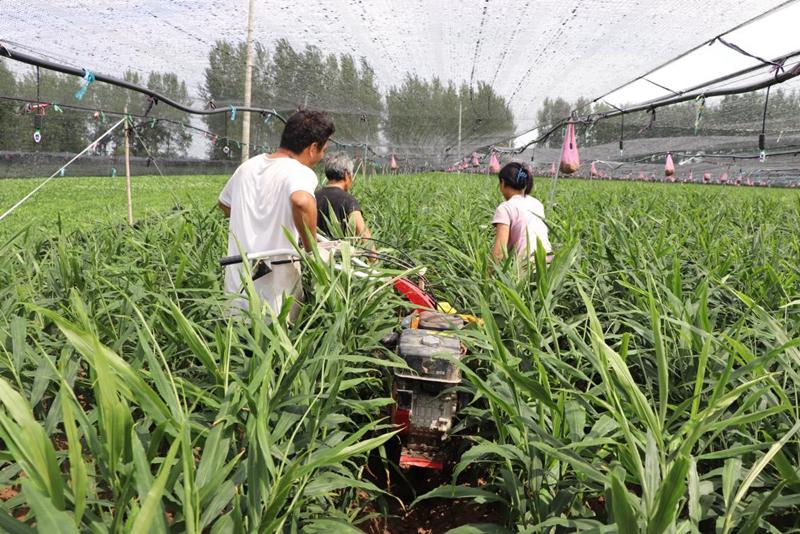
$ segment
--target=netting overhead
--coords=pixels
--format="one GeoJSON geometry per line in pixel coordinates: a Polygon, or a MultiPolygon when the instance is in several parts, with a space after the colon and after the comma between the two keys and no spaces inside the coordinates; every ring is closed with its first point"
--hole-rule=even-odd
{"type": "MultiPolygon", "coordinates": [[[[628,1],[588,2],[486,0],[482,2],[322,0],[296,5],[256,5],[253,28],[255,43],[253,105],[286,114],[303,105],[332,111],[337,122],[337,141],[385,168],[393,156],[401,168],[446,168],[477,150],[482,165],[489,162],[491,146],[517,147],[539,137],[575,110],[582,117],[686,94],[700,94],[762,79],[790,70],[798,63],[792,56],[779,66],[770,63],[800,49],[789,24],[800,17],[800,4],[776,0],[759,2],[678,0],[655,2],[628,1]]],[[[240,151],[241,121],[235,110],[243,104],[248,2],[244,0],[221,5],[208,1],[25,2],[1,0],[0,39],[7,47],[67,65],[130,80],[152,87],[192,107],[230,108],[230,114],[198,119],[157,106],[148,119],[166,117],[160,139],[154,132],[150,141],[161,156],[235,160],[240,151]]],[[[697,152],[722,147],[730,151],[748,148],[747,142],[733,143],[719,138],[758,136],[760,117],[752,116],[764,96],[707,99],[699,122],[696,99],[660,110],[654,123],[646,110],[624,117],[578,126],[578,143],[598,146],[584,161],[586,174],[593,160],[635,164],[625,158],[666,157],[665,151],[697,152]],[[620,156],[610,133],[601,135],[603,129],[621,131],[631,152],[620,156]],[[684,138],[652,150],[647,138],[684,138]]],[[[44,83],[31,67],[3,59],[16,84],[0,81],[1,95],[73,105],[79,79],[52,75],[44,83]]],[[[88,108],[143,113],[148,104],[143,96],[96,86],[88,89],[83,105],[88,108]]],[[[767,132],[768,147],[790,147],[794,141],[790,116],[768,110],[768,125],[784,124],[767,132]]],[[[251,142],[260,149],[275,145],[279,125],[269,117],[259,117],[251,126],[251,142]]],[[[536,163],[549,167],[553,156],[545,151],[564,137],[560,131],[537,145],[544,151],[536,163]]],[[[773,91],[772,99],[788,109],[794,104],[792,86],[773,91]]],[[[0,137],[0,149],[16,148],[10,136],[0,137]]]]}

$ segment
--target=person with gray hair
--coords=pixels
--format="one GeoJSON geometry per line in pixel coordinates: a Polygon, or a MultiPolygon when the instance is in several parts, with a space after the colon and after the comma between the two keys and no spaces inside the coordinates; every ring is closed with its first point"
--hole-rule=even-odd
{"type": "Polygon", "coordinates": [[[325,159],[325,173],[328,180],[327,184],[315,193],[318,213],[318,228],[320,232],[329,237],[334,237],[343,234],[350,234],[365,238],[370,238],[371,234],[364,220],[359,203],[349,192],[353,184],[353,160],[344,152],[337,152],[325,159]]]}

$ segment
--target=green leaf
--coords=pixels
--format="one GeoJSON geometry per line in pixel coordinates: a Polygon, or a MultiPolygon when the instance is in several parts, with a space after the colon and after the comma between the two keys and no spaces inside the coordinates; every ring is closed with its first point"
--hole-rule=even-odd
{"type": "Polygon", "coordinates": [[[445,534],[510,534],[511,532],[500,525],[485,523],[480,524],[472,524],[456,527],[445,532],[445,534]]]}
{"type": "Polygon", "coordinates": [[[46,435],[41,425],[37,422],[27,401],[0,377],[0,401],[11,418],[0,411],[0,429],[9,451],[39,489],[47,494],[56,510],[63,510],[65,506],[63,482],[53,445],[46,435]]]}
{"type": "Polygon", "coordinates": [[[421,501],[434,498],[462,499],[471,499],[480,504],[487,503],[500,503],[504,505],[508,504],[505,499],[498,495],[489,491],[474,487],[448,485],[435,488],[432,490],[418,497],[412,502],[411,507],[413,507],[421,501]]]}
{"type": "Polygon", "coordinates": [[[685,495],[686,483],[686,476],[689,466],[689,460],[684,456],[679,456],[674,460],[659,489],[656,499],[656,508],[649,518],[646,532],[650,534],[661,534],[673,524],[678,512],[678,502],[685,495]]]}
{"type": "Polygon", "coordinates": [[[180,309],[173,301],[169,301],[169,305],[172,315],[176,322],[179,332],[189,348],[212,376],[216,379],[217,383],[222,383],[223,379],[216,361],[212,352],[180,309]]]}
{"type": "Polygon", "coordinates": [[[637,517],[637,513],[631,504],[628,493],[623,481],[619,477],[615,471],[611,476],[612,509],[614,514],[614,520],[621,534],[638,534],[639,532],[637,517]]]}
{"type": "MultiPolygon", "coordinates": [[[[732,527],[733,519],[733,515],[739,502],[743,499],[748,490],[756,478],[778,452],[800,429],[800,421],[797,421],[791,429],[781,437],[781,439],[772,445],[768,451],[757,461],[753,465],[748,473],[743,480],[732,501],[726,499],[727,509],[724,522],[723,533],[729,532],[732,527]]],[[[739,465],[741,468],[741,461],[739,465]]]]}
{"type": "Polygon", "coordinates": [[[63,534],[80,534],[75,525],[72,515],[55,507],[51,499],[39,491],[31,480],[23,480],[22,485],[22,489],[27,503],[35,514],[37,531],[44,533],[63,534]]]}
{"type": "Polygon", "coordinates": [[[169,474],[182,442],[181,438],[175,438],[167,454],[151,487],[148,492],[131,530],[133,532],[149,532],[155,519],[157,514],[163,514],[163,510],[161,504],[161,500],[169,474]]]}
{"type": "Polygon", "coordinates": [[[304,524],[301,531],[305,533],[316,534],[340,533],[345,534],[363,534],[363,531],[343,521],[331,519],[317,519],[304,524]]]}
{"type": "Polygon", "coordinates": [[[81,442],[73,413],[74,402],[65,382],[62,381],[60,398],[62,410],[62,419],[68,443],[68,453],[71,485],[73,496],[75,523],[79,525],[85,509],[88,484],[88,477],[85,463],[83,458],[81,442]]]}
{"type": "Polygon", "coordinates": [[[0,528],[3,532],[7,532],[9,534],[37,534],[37,531],[27,525],[4,512],[0,512],[0,528]]]}

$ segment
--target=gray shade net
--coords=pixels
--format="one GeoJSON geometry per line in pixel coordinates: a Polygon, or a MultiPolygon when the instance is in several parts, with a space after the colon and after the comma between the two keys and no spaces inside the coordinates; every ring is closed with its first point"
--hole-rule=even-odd
{"type": "MultiPolygon", "coordinates": [[[[590,176],[592,161],[599,175],[619,177],[662,176],[666,152],[673,152],[677,179],[711,173],[783,182],[798,176],[798,160],[791,151],[800,145],[799,85],[792,80],[772,87],[764,123],[765,88],[738,96],[700,97],[713,91],[749,86],[792,71],[800,61],[800,46],[790,21],[800,19],[799,2],[721,0],[709,3],[695,0],[517,1],[486,0],[482,2],[334,0],[274,5],[255,2],[254,35],[253,105],[286,116],[302,106],[328,110],[337,121],[336,148],[348,151],[372,172],[388,172],[393,155],[399,171],[450,169],[467,159],[467,168],[483,173],[494,147],[500,160],[529,159],[544,174],[558,161],[564,131],[558,124],[575,112],[582,166],[576,174],[590,176]],[[685,95],[687,101],[649,111],[628,112],[623,119],[602,117],[607,112],[660,102],[685,95]],[[759,160],[761,127],[765,130],[765,161],[759,160]],[[470,165],[475,152],[480,166],[470,165]]],[[[248,3],[243,0],[222,5],[211,1],[28,2],[0,0],[0,42],[12,50],[147,86],[196,109],[226,109],[230,112],[205,118],[157,105],[151,109],[145,95],[95,82],[78,101],[79,78],[37,69],[5,58],[0,65],[0,115],[0,175],[49,175],[55,159],[76,153],[126,109],[133,115],[139,136],[134,142],[135,172],[151,172],[155,161],[168,173],[228,172],[240,159],[245,56],[248,3]],[[59,104],[61,112],[46,108],[40,144],[32,141],[36,113],[24,109],[25,102],[59,104]]],[[[122,135],[115,134],[92,154],[94,163],[72,173],[106,174],[119,167],[122,135]]],[[[275,148],[281,128],[275,117],[252,114],[251,153],[275,148]]]]}

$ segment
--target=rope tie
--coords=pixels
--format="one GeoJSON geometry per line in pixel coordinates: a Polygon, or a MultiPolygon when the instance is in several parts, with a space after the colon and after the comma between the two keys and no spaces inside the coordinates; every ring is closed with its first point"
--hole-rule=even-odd
{"type": "Polygon", "coordinates": [[[655,124],[656,120],[656,108],[652,107],[647,111],[651,114],[649,122],[646,126],[639,130],[638,134],[642,134],[644,132],[653,128],[655,124]]]}
{"type": "Polygon", "coordinates": [[[697,135],[702,118],[705,107],[705,95],[699,95],[695,100],[697,108],[694,126],[694,131],[695,135],[697,135]]]}
{"type": "Polygon", "coordinates": [[[767,65],[771,65],[778,69],[783,70],[783,66],[782,62],[777,62],[768,60],[748,52],[744,50],[740,47],[734,44],[727,41],[720,36],[716,39],[726,46],[745,56],[755,59],[767,65]]]}
{"type": "Polygon", "coordinates": [[[145,119],[149,114],[154,106],[158,104],[158,100],[157,98],[152,96],[148,96],[148,105],[144,114],[145,119]]]}
{"type": "Polygon", "coordinates": [[[77,92],[74,95],[77,100],[81,101],[88,90],[90,85],[94,82],[96,78],[94,74],[89,70],[84,68],[84,75],[81,81],[81,85],[77,92]]]}
{"type": "Polygon", "coordinates": [[[766,159],[765,146],[765,134],[766,122],[768,107],[769,98],[771,86],[768,86],[766,91],[764,107],[762,118],[762,129],[759,135],[759,148],[760,152],[759,156],[759,160],[762,164],[766,159]]]}

